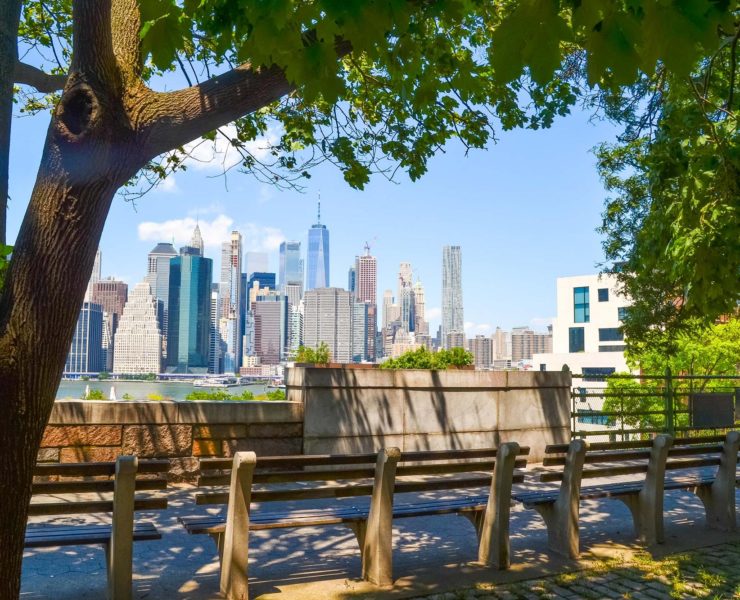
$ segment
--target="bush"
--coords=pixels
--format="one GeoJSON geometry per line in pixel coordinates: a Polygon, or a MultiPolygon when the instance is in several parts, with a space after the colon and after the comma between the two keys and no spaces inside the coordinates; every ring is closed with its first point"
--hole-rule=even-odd
{"type": "Polygon", "coordinates": [[[268,391],[266,394],[267,399],[273,401],[278,401],[286,399],[286,395],[285,391],[281,389],[279,389],[272,391],[268,391]]]}
{"type": "Polygon", "coordinates": [[[299,347],[297,354],[294,361],[300,363],[327,364],[331,361],[331,354],[328,345],[322,341],[318,348],[314,349],[303,346],[299,347]]]}
{"type": "Polygon", "coordinates": [[[126,393],[124,393],[122,397],[123,400],[132,400],[133,398],[130,394],[126,393]]]}
{"type": "Polygon", "coordinates": [[[249,390],[245,390],[240,394],[231,394],[227,391],[223,389],[216,389],[212,390],[194,390],[186,395],[186,400],[209,400],[232,401],[239,401],[254,400],[255,398],[253,393],[249,390]]]}
{"type": "Polygon", "coordinates": [[[86,395],[85,399],[90,400],[105,400],[106,398],[103,391],[99,389],[91,389],[86,395]]]}
{"type": "Polygon", "coordinates": [[[389,359],[381,364],[379,368],[386,369],[414,369],[443,370],[452,366],[457,367],[465,366],[473,364],[474,359],[471,353],[461,348],[454,348],[447,350],[440,350],[435,353],[423,346],[415,350],[409,351],[396,358],[389,359]]]}

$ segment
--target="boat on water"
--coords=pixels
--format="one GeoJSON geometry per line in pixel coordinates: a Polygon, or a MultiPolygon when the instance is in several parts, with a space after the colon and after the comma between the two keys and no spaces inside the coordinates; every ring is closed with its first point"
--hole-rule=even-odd
{"type": "Polygon", "coordinates": [[[266,386],[267,391],[273,391],[280,390],[285,391],[287,387],[283,384],[270,384],[266,386]]]}
{"type": "Polygon", "coordinates": [[[240,384],[236,377],[210,377],[208,378],[200,379],[193,381],[193,387],[222,388],[234,387],[240,384]]]}

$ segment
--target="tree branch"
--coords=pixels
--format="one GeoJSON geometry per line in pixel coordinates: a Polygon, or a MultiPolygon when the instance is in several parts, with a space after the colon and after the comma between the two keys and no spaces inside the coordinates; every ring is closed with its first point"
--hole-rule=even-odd
{"type": "Polygon", "coordinates": [[[113,50],[121,70],[128,85],[138,85],[142,70],[141,41],[140,37],[141,21],[141,15],[138,0],[112,0],[111,15],[111,26],[113,50]]]}
{"type": "Polygon", "coordinates": [[[152,93],[141,109],[141,115],[137,120],[143,127],[144,144],[149,155],[156,156],[173,148],[181,146],[202,135],[223,126],[240,117],[253,112],[277,100],[294,89],[280,68],[254,69],[249,65],[243,65],[193,87],[169,93],[152,93]]]}
{"type": "Polygon", "coordinates": [[[67,74],[53,74],[47,73],[36,67],[20,61],[16,61],[14,69],[14,79],[15,83],[32,86],[41,93],[50,93],[62,90],[67,79],[67,74]]]}
{"type": "MultiPolygon", "coordinates": [[[[249,64],[243,64],[221,75],[216,76],[198,85],[185,89],[167,93],[149,93],[146,98],[140,98],[140,107],[131,107],[132,112],[140,112],[135,121],[140,124],[144,147],[149,156],[153,157],[189,142],[206,133],[262,108],[295,90],[295,85],[288,81],[282,69],[277,66],[256,68],[249,64]]],[[[335,44],[336,56],[341,59],[352,51],[350,42],[338,39],[335,44]]],[[[312,43],[311,33],[307,33],[305,43],[312,43]]]]}
{"type": "Polygon", "coordinates": [[[74,76],[78,73],[88,77],[93,76],[101,83],[110,83],[115,73],[116,60],[113,49],[111,26],[111,0],[73,0],[73,43],[72,62],[69,73],[74,76]]]}

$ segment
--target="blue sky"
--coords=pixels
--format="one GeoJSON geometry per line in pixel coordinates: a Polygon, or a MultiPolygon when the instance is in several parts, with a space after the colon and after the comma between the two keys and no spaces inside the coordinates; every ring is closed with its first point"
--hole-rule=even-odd
{"type": "MultiPolygon", "coordinates": [[[[347,270],[368,240],[378,261],[378,295],[388,288],[395,290],[399,261],[409,261],[426,288],[428,309],[433,333],[438,325],[441,302],[441,248],[446,244],[462,245],[464,310],[468,335],[491,332],[497,325],[506,329],[524,324],[542,330],[555,314],[555,278],[595,272],[602,258],[601,241],[597,232],[605,193],[596,173],[593,146],[613,138],[616,130],[604,122],[591,122],[588,114],[576,109],[572,115],[558,120],[550,130],[498,132],[499,143],[466,156],[459,144],[452,144],[430,162],[428,174],[416,183],[401,174],[395,184],[378,177],[362,192],[351,190],[335,167],[316,168],[303,194],[263,185],[250,176],[232,171],[226,178],[219,176],[222,154],[209,163],[214,148],[198,147],[204,162],[194,163],[187,172],[177,174],[133,205],[120,197],[115,198],[101,241],[103,276],[117,276],[132,285],[145,276],[147,252],[159,241],[186,242],[197,217],[205,238],[206,255],[214,259],[214,273],[219,273],[219,244],[235,228],[244,234],[245,250],[269,251],[273,270],[277,268],[277,247],[283,239],[301,239],[305,256],[306,231],[316,218],[316,199],[321,192],[322,220],[331,232],[331,285],[347,287],[347,270]]],[[[31,117],[19,117],[13,121],[8,239],[13,243],[36,175],[49,115],[31,117]]]]}

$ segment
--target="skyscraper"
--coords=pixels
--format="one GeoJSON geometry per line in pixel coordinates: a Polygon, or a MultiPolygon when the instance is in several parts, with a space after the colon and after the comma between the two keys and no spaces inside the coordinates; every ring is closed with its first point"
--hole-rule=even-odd
{"type": "Polygon", "coordinates": [[[425,318],[425,290],[421,281],[417,281],[413,287],[414,309],[414,330],[417,335],[429,335],[429,325],[425,318]]]}
{"type": "Polygon", "coordinates": [[[159,373],[161,369],[161,335],[157,318],[157,301],[153,295],[149,283],[145,281],[136,285],[129,297],[120,320],[114,343],[114,355],[113,368],[114,372],[124,374],[136,374],[159,373]]]}
{"type": "Polygon", "coordinates": [[[462,334],[464,330],[462,283],[461,246],[443,246],[442,275],[442,322],[441,326],[442,342],[448,348],[448,334],[453,332],[462,334]]]}
{"type": "Polygon", "coordinates": [[[64,369],[64,373],[96,373],[104,370],[103,329],[103,313],[101,305],[85,301],[80,311],[79,316],[64,369]]]}
{"type": "Polygon", "coordinates": [[[210,304],[210,325],[209,348],[209,373],[218,374],[223,372],[223,353],[225,352],[224,343],[219,331],[220,311],[219,284],[214,283],[211,285],[210,304]]]}
{"type": "Polygon", "coordinates": [[[230,240],[223,243],[222,248],[221,283],[222,302],[225,333],[224,340],[226,344],[226,351],[224,355],[224,373],[237,373],[241,364],[242,350],[242,328],[241,324],[243,317],[241,309],[242,251],[242,235],[237,231],[232,231],[230,240]]]}
{"type": "Polygon", "coordinates": [[[161,334],[164,341],[163,346],[164,354],[166,357],[166,338],[168,318],[167,310],[169,303],[169,272],[170,260],[178,255],[172,243],[158,243],[148,255],[148,267],[146,279],[150,286],[153,296],[158,300],[162,302],[162,310],[158,315],[161,334]]]}
{"type": "Polygon", "coordinates": [[[287,286],[291,286],[300,285],[300,297],[302,297],[304,276],[304,265],[301,256],[301,243],[298,241],[285,241],[281,243],[279,253],[280,258],[279,273],[279,284],[282,292],[286,293],[287,286]]]}
{"type": "Polygon", "coordinates": [[[198,250],[198,256],[204,256],[204,244],[201,233],[198,223],[197,222],[194,230],[189,246],[198,250]]]}
{"type": "Polygon", "coordinates": [[[254,348],[253,355],[259,356],[262,364],[278,364],[285,358],[286,348],[288,340],[289,318],[289,309],[287,299],[283,294],[271,294],[258,297],[252,308],[254,323],[254,348]]]}
{"type": "Polygon", "coordinates": [[[319,201],[318,216],[318,221],[308,230],[308,268],[306,290],[311,290],[319,288],[328,288],[330,285],[330,269],[329,232],[325,225],[322,225],[320,221],[320,203],[319,201]]]}
{"type": "Polygon", "coordinates": [[[181,249],[181,255],[172,259],[170,264],[168,352],[166,364],[168,372],[187,373],[206,373],[209,366],[209,347],[211,328],[211,303],[212,259],[201,257],[199,248],[187,246],[181,249]]]}
{"type": "Polygon", "coordinates": [[[375,257],[370,255],[370,249],[368,245],[365,246],[365,254],[356,258],[355,271],[356,269],[356,301],[369,303],[375,305],[377,302],[377,261],[375,257]]]}
{"type": "Polygon", "coordinates": [[[352,337],[352,324],[353,300],[350,292],[337,288],[322,288],[313,290],[307,290],[304,299],[304,343],[306,347],[315,349],[323,342],[328,345],[331,355],[331,360],[335,362],[347,363],[351,361],[352,337]]]}

